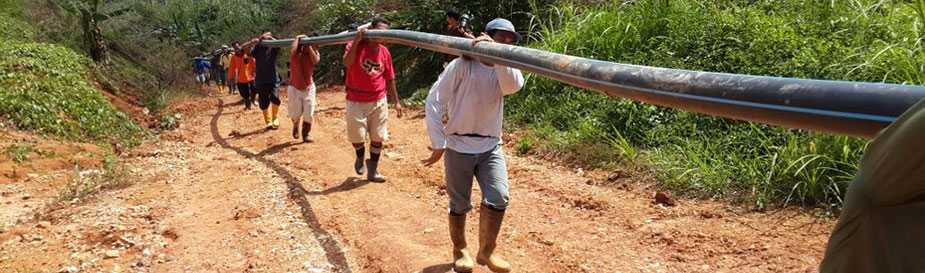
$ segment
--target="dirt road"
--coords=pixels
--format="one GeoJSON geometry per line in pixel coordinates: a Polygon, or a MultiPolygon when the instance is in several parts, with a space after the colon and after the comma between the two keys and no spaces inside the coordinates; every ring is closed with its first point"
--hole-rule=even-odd
{"type": "MultiPolygon", "coordinates": [[[[390,119],[391,140],[385,149],[382,170],[389,179],[387,183],[370,183],[352,173],[353,152],[344,135],[344,96],[340,87],[320,91],[313,136],[316,142],[306,145],[292,139],[285,107],[281,111],[282,128],[276,132],[263,130],[259,110],[244,111],[237,96],[205,98],[187,103],[190,109],[181,128],[129,153],[128,165],[134,185],[16,223],[6,223],[0,238],[0,272],[239,272],[449,272],[451,255],[446,224],[446,198],[441,166],[424,167],[418,162],[429,155],[422,111],[406,111],[406,117],[390,119]]],[[[517,156],[507,148],[513,200],[501,235],[500,251],[522,272],[813,272],[819,262],[832,222],[789,210],[766,213],[747,212],[720,202],[681,199],[673,208],[652,203],[652,191],[645,188],[647,177],[578,171],[536,158],[517,156]]],[[[477,213],[471,213],[467,230],[469,245],[477,246],[477,213]]],[[[489,272],[481,266],[475,272],[489,272]]]]}

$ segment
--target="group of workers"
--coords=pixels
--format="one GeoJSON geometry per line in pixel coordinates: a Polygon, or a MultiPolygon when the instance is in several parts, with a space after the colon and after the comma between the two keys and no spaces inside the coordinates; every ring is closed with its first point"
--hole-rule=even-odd
{"type": "MultiPolygon", "coordinates": [[[[471,272],[476,263],[487,266],[492,272],[511,272],[511,264],[497,254],[497,240],[509,201],[509,186],[505,155],[501,143],[504,97],[520,90],[525,84],[521,70],[467,57],[448,56],[444,70],[430,89],[425,104],[425,122],[432,155],[421,162],[428,166],[443,160],[448,199],[448,223],[455,272],[471,272]],[[465,234],[466,214],[473,209],[470,199],[474,177],[482,192],[479,213],[479,246],[474,257],[470,254],[465,234]]],[[[911,272],[924,269],[925,259],[919,251],[925,243],[925,201],[922,197],[925,192],[925,152],[915,149],[890,154],[898,145],[925,139],[925,106],[921,102],[874,141],[864,158],[857,180],[849,190],[844,213],[833,234],[820,269],[825,272],[911,272]],[[878,191],[890,191],[882,185],[904,185],[905,193],[877,195],[878,191]],[[907,167],[890,171],[885,162],[907,167]],[[914,245],[901,245],[903,241],[914,245]]],[[[344,56],[346,97],[346,135],[355,151],[354,171],[372,182],[386,182],[386,177],[379,172],[380,156],[389,137],[388,125],[390,103],[401,117],[401,105],[395,82],[396,74],[389,49],[381,43],[366,38],[367,30],[387,30],[391,26],[387,20],[377,18],[357,28],[355,38],[345,46],[344,56]]],[[[277,72],[277,58],[280,49],[263,46],[261,41],[277,39],[269,31],[242,44],[234,43],[233,48],[223,47],[212,59],[198,58],[194,66],[198,82],[205,84],[209,68],[221,89],[226,78],[231,92],[240,92],[246,110],[250,110],[256,96],[267,129],[279,129],[278,113],[281,102],[278,90],[280,79],[277,72]]],[[[292,137],[310,143],[316,92],[313,76],[314,66],[320,61],[319,46],[299,43],[306,35],[298,35],[289,48],[288,111],[293,124],[292,137]]],[[[500,18],[489,21],[480,37],[473,35],[460,13],[447,12],[446,35],[470,39],[473,47],[481,43],[515,44],[522,38],[510,21],[500,18]]]]}

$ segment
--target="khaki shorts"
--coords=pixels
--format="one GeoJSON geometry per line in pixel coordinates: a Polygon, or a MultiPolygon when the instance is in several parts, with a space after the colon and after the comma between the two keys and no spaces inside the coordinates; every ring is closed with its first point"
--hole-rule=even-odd
{"type": "Polygon", "coordinates": [[[348,140],[352,143],[364,143],[367,139],[367,134],[370,142],[385,142],[388,138],[388,131],[387,127],[388,117],[388,105],[385,97],[375,102],[359,102],[347,101],[346,108],[346,118],[348,140]]]}
{"type": "Polygon", "coordinates": [[[288,110],[290,118],[295,119],[303,118],[303,121],[311,123],[313,120],[313,115],[316,104],[316,89],[314,85],[310,85],[306,90],[300,90],[290,85],[287,90],[288,96],[288,110]]]}

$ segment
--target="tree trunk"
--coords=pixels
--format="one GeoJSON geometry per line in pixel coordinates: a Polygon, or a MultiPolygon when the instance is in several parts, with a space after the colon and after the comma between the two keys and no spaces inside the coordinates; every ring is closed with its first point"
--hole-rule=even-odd
{"type": "Polygon", "coordinates": [[[110,62],[110,55],[104,39],[102,35],[102,32],[98,25],[98,23],[94,18],[92,13],[88,11],[81,11],[81,19],[86,43],[91,57],[95,62],[108,65],[110,62]]]}

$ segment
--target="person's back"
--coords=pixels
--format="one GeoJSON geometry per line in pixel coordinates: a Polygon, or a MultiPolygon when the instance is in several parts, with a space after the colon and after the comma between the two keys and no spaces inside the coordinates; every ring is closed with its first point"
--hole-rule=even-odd
{"type": "Polygon", "coordinates": [[[210,59],[210,67],[214,69],[220,68],[222,67],[221,62],[221,54],[214,54],[210,59]]]}
{"type": "Polygon", "coordinates": [[[195,60],[195,64],[196,72],[199,73],[205,73],[206,71],[209,67],[209,65],[205,58],[201,57],[197,57],[195,60]]]}

